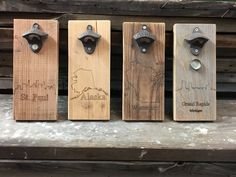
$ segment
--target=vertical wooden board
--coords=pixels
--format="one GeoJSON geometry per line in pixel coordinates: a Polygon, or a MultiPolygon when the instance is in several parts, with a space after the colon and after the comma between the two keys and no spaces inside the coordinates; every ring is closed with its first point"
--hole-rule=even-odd
{"type": "Polygon", "coordinates": [[[123,25],[123,95],[122,112],[122,116],[123,120],[149,120],[151,121],[164,120],[164,86],[165,54],[165,23],[147,23],[125,22],[123,25]],[[155,36],[156,40],[151,44],[146,53],[142,53],[138,47],[137,44],[132,37],[142,29],[142,25],[147,25],[147,28],[150,33],[155,36]]]}
{"type": "Polygon", "coordinates": [[[216,28],[214,24],[176,24],[174,27],[174,61],[173,66],[174,70],[173,75],[173,114],[174,120],[179,121],[214,121],[216,118],[216,28]],[[193,55],[190,50],[190,45],[184,40],[193,38],[193,32],[197,26],[200,31],[200,35],[204,37],[208,38],[208,40],[204,45],[199,55],[197,56],[193,55]],[[201,62],[201,68],[198,70],[191,69],[190,62],[194,59],[199,59],[201,62]]]}
{"type": "Polygon", "coordinates": [[[58,22],[55,20],[34,20],[14,19],[14,40],[13,63],[13,84],[14,98],[13,102],[14,106],[14,120],[57,120],[57,106],[58,84],[58,22]],[[22,37],[23,34],[31,30],[33,23],[38,23],[40,27],[40,30],[48,34],[48,37],[43,43],[42,49],[37,53],[32,52],[26,39],[22,37]]]}
{"type": "Polygon", "coordinates": [[[68,25],[69,55],[69,74],[68,78],[69,82],[68,91],[68,119],[73,120],[110,120],[110,32],[111,26],[110,21],[106,20],[95,20],[81,21],[71,20],[68,25]],[[101,36],[97,43],[94,53],[90,54],[87,54],[84,49],[82,42],[77,38],[86,31],[88,25],[91,25],[93,29],[92,30],[97,33],[101,36]]]}

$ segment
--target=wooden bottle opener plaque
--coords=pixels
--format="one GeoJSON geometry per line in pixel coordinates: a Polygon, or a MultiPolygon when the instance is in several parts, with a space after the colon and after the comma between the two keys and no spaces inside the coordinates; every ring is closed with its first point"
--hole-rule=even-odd
{"type": "Polygon", "coordinates": [[[14,109],[14,119],[17,120],[57,120],[58,75],[58,26],[58,22],[55,20],[34,20],[14,19],[14,31],[13,74],[13,89],[14,95],[13,99],[14,109]],[[42,44],[38,42],[42,40],[42,44]]]}
{"type": "Polygon", "coordinates": [[[127,22],[123,23],[123,102],[122,106],[123,112],[122,119],[127,121],[131,120],[156,121],[164,120],[164,93],[165,49],[165,23],[149,23],[127,22]]]}
{"type": "Polygon", "coordinates": [[[69,22],[68,30],[69,40],[69,74],[68,78],[69,82],[68,91],[68,119],[73,120],[110,120],[110,32],[111,28],[110,21],[106,20],[96,20],[80,21],[73,20],[69,22]]]}
{"type": "Polygon", "coordinates": [[[175,24],[174,27],[174,59],[173,66],[174,70],[173,75],[173,112],[174,120],[179,121],[212,121],[216,120],[216,26],[213,24],[175,24]]]}

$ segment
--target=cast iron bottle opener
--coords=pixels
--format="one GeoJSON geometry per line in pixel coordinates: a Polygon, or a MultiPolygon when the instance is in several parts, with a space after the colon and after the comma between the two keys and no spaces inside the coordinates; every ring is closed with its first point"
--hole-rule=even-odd
{"type": "Polygon", "coordinates": [[[148,31],[147,26],[148,25],[142,25],[142,29],[137,33],[133,36],[133,38],[136,42],[139,48],[142,53],[146,53],[151,44],[155,41],[155,36],[154,36],[148,31]]]}
{"type": "Polygon", "coordinates": [[[30,48],[34,53],[38,53],[41,49],[43,44],[43,42],[46,38],[47,40],[48,34],[44,33],[39,30],[40,28],[38,23],[34,23],[31,30],[23,34],[22,37],[24,37],[28,42],[30,48]]]}
{"type": "MultiPolygon", "coordinates": [[[[198,56],[201,52],[202,49],[205,44],[209,39],[203,36],[202,35],[200,30],[197,26],[196,28],[194,28],[192,36],[190,39],[185,39],[186,42],[190,45],[190,49],[191,53],[195,56],[198,56]]],[[[198,59],[193,59],[190,64],[191,68],[195,70],[199,70],[201,68],[201,64],[202,65],[200,60],[198,59]]]]}
{"type": "Polygon", "coordinates": [[[92,54],[95,50],[97,42],[101,36],[102,35],[96,34],[98,33],[93,32],[92,26],[90,25],[87,26],[87,31],[82,34],[78,39],[83,43],[84,49],[87,54],[92,54]]]}

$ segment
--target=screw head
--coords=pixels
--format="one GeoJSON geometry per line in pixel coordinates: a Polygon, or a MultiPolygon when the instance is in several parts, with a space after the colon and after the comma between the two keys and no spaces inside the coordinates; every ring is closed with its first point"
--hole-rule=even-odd
{"type": "Polygon", "coordinates": [[[199,32],[200,30],[197,26],[194,30],[195,32],[199,32]]]}
{"type": "Polygon", "coordinates": [[[146,30],[147,28],[146,24],[145,26],[144,24],[142,27],[143,30],[146,30]]]}
{"type": "Polygon", "coordinates": [[[32,48],[34,51],[38,50],[39,47],[38,44],[32,44],[32,48]]]}
{"type": "Polygon", "coordinates": [[[87,28],[87,30],[92,30],[92,26],[90,25],[88,25],[87,28]]]}
{"type": "Polygon", "coordinates": [[[39,29],[39,24],[38,23],[34,23],[33,26],[34,29],[39,29]]]}
{"type": "Polygon", "coordinates": [[[197,53],[200,51],[197,49],[193,50],[197,53]]]}
{"type": "Polygon", "coordinates": [[[142,48],[142,52],[145,53],[146,53],[147,49],[146,51],[146,48],[142,48]]]}

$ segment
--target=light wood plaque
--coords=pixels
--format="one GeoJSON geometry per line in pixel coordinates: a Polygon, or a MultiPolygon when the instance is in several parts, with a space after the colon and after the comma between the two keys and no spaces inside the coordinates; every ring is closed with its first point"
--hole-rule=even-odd
{"type": "Polygon", "coordinates": [[[150,23],[128,22],[123,23],[123,93],[122,114],[123,120],[148,121],[157,121],[164,120],[164,93],[165,51],[165,23],[150,23]],[[149,33],[155,37],[155,41],[151,44],[145,53],[142,53],[136,42],[132,37],[139,32],[145,25],[149,33]]]}
{"type": "Polygon", "coordinates": [[[68,43],[69,55],[68,98],[68,119],[73,120],[110,120],[110,34],[111,26],[110,21],[106,20],[94,20],[82,21],[70,20],[68,27],[68,43]],[[94,53],[90,54],[86,53],[84,47],[82,43],[78,38],[87,30],[88,25],[92,25],[92,31],[100,35],[100,38],[98,39],[94,53]]]}
{"type": "Polygon", "coordinates": [[[174,47],[173,78],[173,114],[174,120],[179,121],[212,121],[216,120],[216,26],[213,24],[175,24],[174,27],[174,47]],[[191,52],[190,45],[186,40],[193,39],[193,36],[198,36],[202,37],[207,38],[207,40],[198,54],[199,55],[195,55],[191,52]],[[193,64],[193,67],[190,65],[193,64]]]}
{"type": "Polygon", "coordinates": [[[13,69],[13,90],[14,94],[13,98],[14,110],[14,120],[56,120],[57,118],[58,77],[58,22],[55,20],[34,20],[14,19],[14,36],[13,69]],[[34,53],[30,48],[28,43],[26,39],[22,37],[23,34],[31,30],[34,23],[38,23],[41,31],[48,34],[48,38],[44,40],[41,50],[37,53],[34,53]]]}

